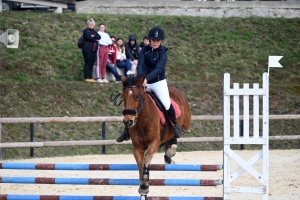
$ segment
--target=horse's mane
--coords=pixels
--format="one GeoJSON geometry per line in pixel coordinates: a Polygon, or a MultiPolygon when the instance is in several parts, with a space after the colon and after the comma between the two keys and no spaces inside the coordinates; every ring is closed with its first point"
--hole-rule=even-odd
{"type": "Polygon", "coordinates": [[[126,77],[126,81],[124,83],[123,81],[123,86],[124,88],[129,86],[136,85],[139,80],[144,77],[146,76],[143,74],[139,74],[141,75],[133,76],[135,75],[130,75],[126,77]]]}

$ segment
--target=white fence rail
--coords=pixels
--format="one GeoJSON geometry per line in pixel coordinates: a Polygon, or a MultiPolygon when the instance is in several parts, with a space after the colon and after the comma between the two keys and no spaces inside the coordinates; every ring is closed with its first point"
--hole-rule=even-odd
{"type": "MultiPolygon", "coordinates": [[[[79,141],[65,141],[33,142],[20,142],[4,143],[0,143],[0,148],[15,148],[36,147],[54,147],[73,146],[89,146],[110,145],[118,145],[131,144],[131,140],[129,141],[125,141],[121,143],[118,143],[114,140],[81,140],[79,141]]],[[[185,138],[179,138],[178,141],[180,143],[191,143],[210,142],[219,142],[223,141],[223,137],[187,137],[185,138]]],[[[270,135],[269,140],[300,140],[300,135],[290,135],[288,136],[271,136],[270,135]]]]}
{"type": "MultiPolygon", "coordinates": [[[[110,116],[108,117],[39,117],[17,118],[0,118],[0,124],[13,123],[45,123],[64,122],[68,123],[73,122],[122,122],[123,118],[123,116],[110,116]]],[[[219,121],[223,120],[223,115],[192,115],[191,118],[192,121],[219,121]]],[[[269,115],[269,119],[272,120],[281,120],[296,119],[300,119],[300,115],[295,115],[289,114],[291,115],[269,115]]],[[[239,119],[243,119],[243,115],[240,115],[239,119]]],[[[251,114],[249,119],[253,119],[253,117],[251,114]]],[[[260,115],[258,119],[262,119],[262,115],[260,115]]],[[[230,116],[230,119],[233,120],[233,116],[230,116]]]]}
{"type": "MultiPolygon", "coordinates": [[[[81,122],[88,122],[86,123],[95,122],[121,122],[124,118],[121,116],[111,116],[109,117],[41,117],[19,118],[0,118],[0,148],[8,148],[31,147],[47,147],[70,146],[83,146],[106,145],[116,145],[131,144],[131,141],[124,142],[118,143],[114,140],[92,140],[70,141],[56,141],[34,142],[15,142],[3,143],[1,142],[2,134],[2,124],[25,123],[67,123],[74,122],[72,123],[81,122]]],[[[188,137],[186,138],[179,138],[178,142],[192,142],[196,143],[201,142],[218,142],[223,141],[223,137],[188,137]]],[[[191,117],[192,121],[219,121],[223,120],[223,115],[194,115],[191,117]]],[[[269,120],[279,120],[300,119],[300,115],[269,115],[269,120]]],[[[280,136],[270,136],[269,139],[272,140],[300,140],[300,135],[284,135],[280,136]]],[[[253,116],[250,115],[249,118],[253,120],[253,116]]],[[[233,121],[233,115],[229,118],[233,121]]],[[[240,116],[240,119],[243,119],[243,116],[240,116]]],[[[259,117],[262,119],[262,116],[259,117]]]]}

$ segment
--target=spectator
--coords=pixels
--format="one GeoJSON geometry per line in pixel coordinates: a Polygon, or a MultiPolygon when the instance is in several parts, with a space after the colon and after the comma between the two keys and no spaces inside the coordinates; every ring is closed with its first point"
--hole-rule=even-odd
{"type": "Polygon", "coordinates": [[[97,82],[104,83],[108,83],[108,80],[104,79],[106,78],[106,66],[108,58],[108,45],[111,45],[112,43],[110,36],[106,33],[104,32],[105,30],[105,26],[102,22],[100,25],[99,23],[99,29],[98,33],[101,37],[101,40],[100,38],[99,43],[100,47],[98,51],[97,64],[98,62],[97,69],[97,75],[98,79],[97,82]]]}
{"type": "MultiPolygon", "coordinates": [[[[158,27],[154,27],[149,31],[148,36],[151,41],[151,46],[145,46],[142,50],[140,54],[137,69],[137,75],[145,75],[144,86],[146,86],[146,90],[154,93],[160,100],[167,111],[170,121],[173,126],[173,130],[174,134],[177,138],[181,137],[184,133],[183,128],[177,124],[176,119],[174,107],[171,103],[166,79],[165,70],[167,59],[167,53],[168,49],[162,45],[164,38],[164,31],[158,27]]],[[[128,128],[125,128],[121,136],[117,137],[117,142],[121,142],[125,140],[129,140],[130,138],[128,131],[128,128]]]]}
{"type": "Polygon", "coordinates": [[[117,67],[122,68],[124,68],[124,75],[127,76],[127,72],[131,69],[131,65],[130,60],[126,58],[125,49],[124,40],[122,38],[118,38],[117,41],[116,45],[117,51],[117,61],[116,63],[117,67]]]}
{"type": "Polygon", "coordinates": [[[115,76],[116,82],[120,82],[121,78],[121,77],[118,73],[116,66],[116,59],[117,61],[116,54],[116,47],[115,43],[116,41],[116,37],[112,35],[110,37],[112,41],[112,44],[108,46],[108,58],[107,62],[106,69],[107,70],[113,74],[115,76]]]}
{"type": "Polygon", "coordinates": [[[131,71],[130,69],[127,73],[127,75],[133,74],[136,74],[136,69],[138,62],[138,56],[140,52],[139,47],[136,40],[136,36],[134,35],[130,35],[129,37],[129,41],[125,44],[125,48],[126,56],[131,62],[131,71]]]}
{"type": "Polygon", "coordinates": [[[144,42],[140,43],[139,47],[140,51],[144,46],[150,45],[150,41],[148,37],[146,36],[143,37],[143,41],[144,42]]]}
{"type": "Polygon", "coordinates": [[[82,48],[82,52],[84,59],[85,64],[84,65],[84,71],[85,81],[88,82],[96,82],[93,78],[93,67],[95,62],[97,58],[98,42],[101,38],[101,36],[94,30],[95,22],[93,19],[89,19],[87,22],[87,29],[86,27],[83,31],[83,36],[85,40],[84,45],[82,48]]]}

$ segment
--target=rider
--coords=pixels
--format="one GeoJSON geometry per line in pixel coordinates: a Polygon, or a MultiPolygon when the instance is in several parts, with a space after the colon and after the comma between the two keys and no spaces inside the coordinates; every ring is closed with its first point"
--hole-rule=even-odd
{"type": "MultiPolygon", "coordinates": [[[[184,129],[177,124],[176,120],[175,111],[173,106],[170,101],[170,97],[165,74],[165,67],[167,60],[167,48],[161,45],[164,39],[164,30],[158,27],[154,27],[149,31],[148,36],[151,42],[151,46],[149,45],[143,48],[140,53],[139,56],[137,70],[137,75],[145,74],[144,86],[147,86],[146,89],[148,91],[154,92],[155,94],[160,100],[167,111],[169,118],[172,123],[173,127],[173,132],[177,138],[181,137],[184,133],[184,129]]],[[[130,138],[128,131],[128,128],[125,128],[122,134],[116,141],[121,142],[125,140],[129,140],[130,138]]]]}

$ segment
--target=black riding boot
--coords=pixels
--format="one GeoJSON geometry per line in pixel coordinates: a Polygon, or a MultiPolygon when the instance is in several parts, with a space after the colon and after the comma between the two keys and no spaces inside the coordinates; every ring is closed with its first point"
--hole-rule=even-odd
{"type": "Polygon", "coordinates": [[[179,138],[185,133],[185,132],[183,128],[177,124],[176,120],[176,116],[174,108],[172,104],[171,105],[168,111],[167,112],[170,120],[174,125],[173,126],[173,131],[176,137],[179,138]]]}
{"type": "Polygon", "coordinates": [[[123,142],[125,140],[126,141],[130,140],[130,136],[128,132],[128,128],[124,128],[124,130],[122,134],[123,135],[121,135],[115,140],[118,142],[123,142]]]}

